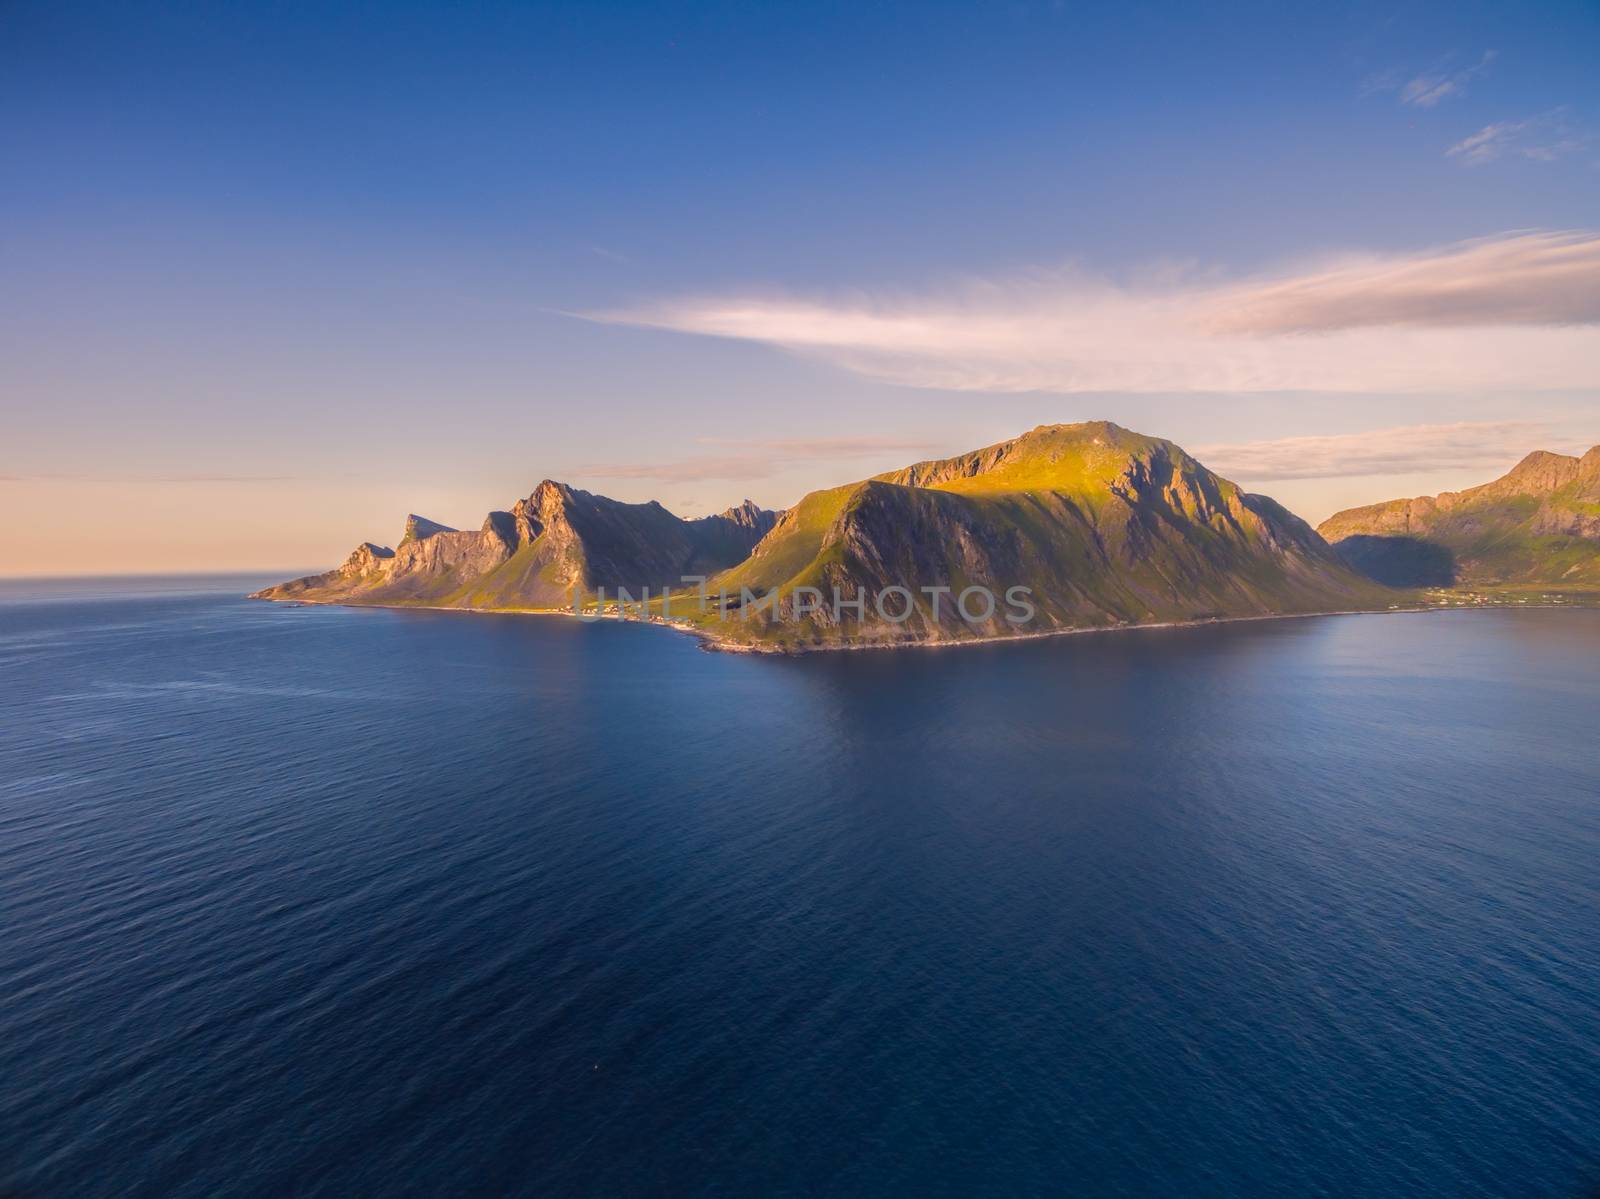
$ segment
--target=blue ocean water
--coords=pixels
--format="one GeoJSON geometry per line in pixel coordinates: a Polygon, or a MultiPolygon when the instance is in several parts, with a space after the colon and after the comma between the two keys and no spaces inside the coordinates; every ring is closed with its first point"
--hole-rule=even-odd
{"type": "Polygon", "coordinates": [[[0,1189],[27,1196],[702,1195],[1556,1196],[1593,1194],[1600,1156],[1600,611],[1489,611],[1312,619],[1088,636],[996,647],[779,659],[712,654],[666,629],[541,618],[274,606],[241,600],[247,580],[11,586],[0,597],[0,1189]]]}

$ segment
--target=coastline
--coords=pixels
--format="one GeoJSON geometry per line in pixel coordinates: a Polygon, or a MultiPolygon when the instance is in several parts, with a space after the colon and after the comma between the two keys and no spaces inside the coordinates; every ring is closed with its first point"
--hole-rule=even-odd
{"type": "MultiPolygon", "coordinates": [[[[1360,615],[1415,614],[1470,609],[1543,609],[1592,607],[1584,604],[1511,602],[1502,601],[1467,604],[1432,604],[1218,617],[1195,620],[1150,622],[1058,628],[1029,632],[966,638],[905,640],[796,646],[776,646],[730,640],[701,627],[661,619],[606,615],[589,618],[588,623],[607,621],[663,628],[694,637],[707,652],[795,657],[819,653],[902,650],[928,650],[1002,644],[1076,635],[1147,630],[1197,628],[1223,624],[1360,615]]],[[[427,611],[496,616],[549,616],[579,619],[569,608],[469,608],[435,605],[348,603],[332,600],[278,599],[253,595],[246,597],[276,604],[380,609],[398,611],[427,611]]]]}

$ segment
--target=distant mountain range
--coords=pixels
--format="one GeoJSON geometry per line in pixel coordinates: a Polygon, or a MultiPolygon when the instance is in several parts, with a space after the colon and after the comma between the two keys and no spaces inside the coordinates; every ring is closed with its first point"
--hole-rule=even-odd
{"type": "Polygon", "coordinates": [[[1319,531],[1352,566],[1373,578],[1398,587],[1504,584],[1600,585],[1600,445],[1577,457],[1539,451],[1530,454],[1502,478],[1464,491],[1386,502],[1339,512],[1320,525],[1319,531]]]}
{"type": "Polygon", "coordinates": [[[323,574],[294,580],[259,592],[254,598],[375,605],[403,605],[495,609],[546,609],[570,604],[574,591],[627,588],[635,594],[678,586],[683,575],[709,575],[740,562],[773,526],[778,515],[747,502],[716,516],[683,521],[655,502],[631,505],[547,480],[508,511],[491,511],[478,531],[460,531],[416,515],[408,517],[401,541],[392,549],[367,542],[357,547],[341,567],[323,574]]]}
{"type": "MultiPolygon", "coordinates": [[[[1402,597],[1351,569],[1310,526],[1267,497],[1247,494],[1167,441],[1131,432],[1108,422],[1048,426],[960,457],[920,463],[851,485],[812,493],[783,514],[745,504],[715,517],[683,521],[656,503],[626,504],[547,480],[508,511],[490,513],[478,531],[458,531],[413,515],[394,550],[364,542],[338,569],[264,590],[261,599],[501,610],[566,608],[575,592],[679,588],[682,576],[709,576],[707,603],[692,587],[673,595],[670,616],[727,645],[786,649],[954,641],[1099,627],[1388,607],[1402,597]]],[[[664,615],[658,598],[649,613],[664,615]]]]}

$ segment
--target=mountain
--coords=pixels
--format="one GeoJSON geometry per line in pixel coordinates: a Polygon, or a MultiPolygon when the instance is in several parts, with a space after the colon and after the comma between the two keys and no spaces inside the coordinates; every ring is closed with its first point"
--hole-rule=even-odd
{"type": "Polygon", "coordinates": [[[416,515],[408,516],[401,541],[393,549],[363,542],[338,569],[264,589],[254,598],[385,605],[401,604],[490,609],[559,607],[570,604],[573,589],[626,588],[635,596],[647,587],[658,593],[689,575],[707,575],[741,561],[773,526],[778,515],[749,503],[715,516],[683,521],[657,503],[627,504],[547,480],[509,510],[491,512],[477,531],[460,531],[416,515]]]}
{"type": "Polygon", "coordinates": [[[1268,498],[1249,494],[1205,468],[1174,444],[1102,422],[1038,427],[1024,436],[954,458],[926,462],[850,485],[810,494],[783,515],[746,560],[710,580],[708,611],[698,612],[691,596],[674,596],[672,612],[724,641],[793,648],[866,643],[935,642],[1075,628],[1391,606],[1396,595],[1353,572],[1308,525],[1268,498]],[[968,587],[987,587],[997,602],[992,615],[976,592],[964,619],[956,597],[968,587]],[[1023,606],[1006,602],[1013,587],[1029,588],[1032,617],[1022,622],[1023,606]],[[866,598],[866,615],[833,603],[836,588],[841,599],[866,598]],[[877,599],[898,586],[912,595],[892,595],[880,614],[877,599]],[[908,597],[915,604],[905,620],[895,622],[908,597]],[[757,599],[776,591],[776,610],[757,599]]]}
{"type": "Polygon", "coordinates": [[[1540,451],[1530,454],[1501,479],[1463,491],[1387,502],[1339,512],[1324,522],[1318,530],[1352,566],[1373,578],[1396,586],[1510,584],[1600,584],[1600,445],[1577,457],[1540,451]]]}
{"type": "Polygon", "coordinates": [[[656,503],[626,504],[547,480],[509,511],[491,513],[477,531],[460,531],[413,514],[394,549],[363,542],[338,569],[258,592],[264,599],[496,609],[564,608],[581,588],[592,611],[596,589],[653,592],[649,614],[690,626],[724,645],[787,649],[950,641],[1075,629],[1394,606],[1397,594],[1352,571],[1314,530],[1273,501],[1218,477],[1172,443],[1101,422],[1040,427],[1020,437],[957,457],[920,463],[847,486],[812,493],[787,512],[773,514],[748,502],[715,517],[683,521],[656,503]],[[659,596],[686,576],[709,575],[706,596],[680,588],[665,606],[659,596]]]}

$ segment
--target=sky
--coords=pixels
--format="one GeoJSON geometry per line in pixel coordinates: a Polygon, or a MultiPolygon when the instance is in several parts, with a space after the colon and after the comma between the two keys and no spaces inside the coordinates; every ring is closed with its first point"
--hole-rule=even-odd
{"type": "Polygon", "coordinates": [[[1216,470],[1317,522],[1341,507],[1486,482],[1535,448],[1577,452],[1600,441],[1600,13],[1596,3],[1176,4],[1003,3],[633,4],[9,3],[0,20],[0,575],[327,569],[363,539],[393,545],[409,512],[470,528],[548,478],[696,517],[750,499],[781,508],[811,490],[1008,438],[1040,424],[1103,418],[1178,442],[1216,470]]]}

